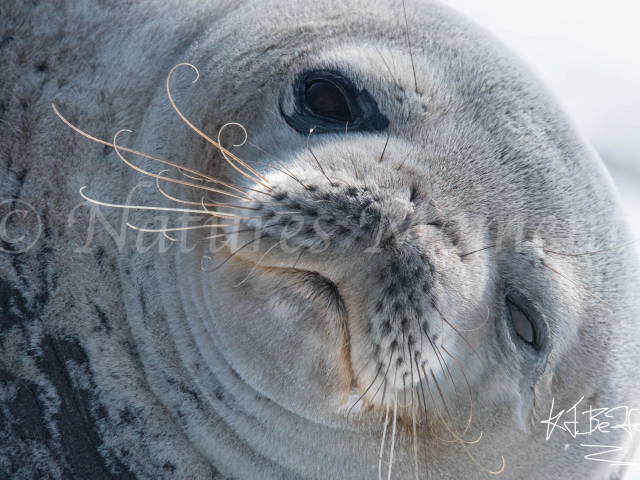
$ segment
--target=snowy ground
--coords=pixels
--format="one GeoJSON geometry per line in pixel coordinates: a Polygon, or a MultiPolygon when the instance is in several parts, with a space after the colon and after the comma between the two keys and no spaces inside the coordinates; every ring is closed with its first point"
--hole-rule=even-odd
{"type": "MultiPolygon", "coordinates": [[[[546,84],[598,152],[606,164],[616,184],[637,238],[640,238],[640,30],[637,25],[640,14],[640,3],[636,0],[610,0],[606,2],[591,0],[538,0],[531,2],[508,0],[441,0],[474,20],[499,38],[522,57],[546,84]]],[[[640,479],[640,451],[628,473],[624,480],[640,479]]]]}

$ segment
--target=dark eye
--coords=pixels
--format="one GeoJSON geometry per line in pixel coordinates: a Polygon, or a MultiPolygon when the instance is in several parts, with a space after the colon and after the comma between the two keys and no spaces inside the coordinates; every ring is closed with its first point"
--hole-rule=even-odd
{"type": "Polygon", "coordinates": [[[507,304],[510,317],[513,327],[519,338],[526,343],[537,349],[541,348],[537,337],[536,326],[523,310],[517,305],[514,302],[510,297],[507,297],[507,304]]]}
{"type": "Polygon", "coordinates": [[[344,122],[352,121],[352,117],[346,97],[338,87],[328,80],[315,80],[308,84],[306,90],[306,100],[309,107],[312,112],[319,116],[344,122]]]}
{"type": "Polygon", "coordinates": [[[326,133],[340,133],[344,135],[348,123],[348,132],[373,132],[386,130],[390,121],[379,111],[377,103],[366,90],[358,88],[350,79],[337,72],[327,71],[310,71],[300,75],[295,81],[292,91],[293,95],[293,111],[289,106],[285,112],[284,105],[289,103],[288,99],[284,99],[281,103],[281,114],[288,124],[295,130],[304,135],[309,135],[310,130],[314,129],[314,135],[326,133]]]}

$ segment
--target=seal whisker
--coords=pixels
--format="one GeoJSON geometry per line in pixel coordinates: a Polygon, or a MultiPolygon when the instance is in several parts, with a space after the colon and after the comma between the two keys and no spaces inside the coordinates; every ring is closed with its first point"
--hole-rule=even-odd
{"type": "Polygon", "coordinates": [[[379,373],[380,375],[382,365],[380,363],[379,365],[376,374],[372,382],[369,386],[365,391],[348,411],[347,416],[347,422],[350,426],[351,425],[349,422],[349,417],[352,410],[357,403],[364,398],[364,397],[373,386],[378,377],[379,373]]]}
{"type": "MultiPolygon", "coordinates": [[[[210,198],[206,196],[206,200],[211,203],[204,204],[208,206],[213,206],[217,208],[237,208],[242,209],[261,210],[260,208],[248,207],[240,206],[235,203],[215,202],[210,198]]],[[[263,205],[277,205],[282,206],[282,203],[277,201],[274,202],[270,201],[260,201],[259,203],[263,205]]],[[[200,202],[194,202],[194,204],[202,205],[203,200],[204,201],[205,197],[203,197],[200,202]]],[[[253,202],[253,200],[246,199],[248,200],[239,200],[242,202],[253,202]]],[[[179,200],[175,201],[184,202],[179,200]]],[[[258,193],[264,193],[263,191],[258,193]]]]}
{"type": "Polygon", "coordinates": [[[558,275],[579,288],[585,292],[589,295],[603,303],[615,309],[616,307],[597,296],[592,293],[577,283],[568,278],[564,275],[552,268],[547,265],[542,261],[540,263],[545,267],[558,275]]]}
{"type": "MultiPolygon", "coordinates": [[[[249,175],[244,172],[233,163],[229,158],[227,154],[235,161],[268,183],[268,181],[245,163],[236,156],[232,154],[226,149],[220,147],[220,151],[225,159],[233,168],[246,177],[260,185],[271,190],[268,186],[249,175]]],[[[242,143],[232,145],[235,147],[240,147],[246,142],[248,134],[244,126],[235,122],[228,122],[221,127],[218,132],[218,145],[221,145],[221,135],[223,130],[230,125],[234,125],[239,127],[243,130],[245,137],[242,143]]]]}
{"type": "MultiPolygon", "coordinates": [[[[403,355],[404,353],[405,346],[408,346],[406,341],[405,338],[405,329],[403,325],[401,328],[402,332],[403,342],[402,341],[403,347],[403,355]]],[[[404,358],[403,359],[403,363],[407,366],[409,366],[404,358]]]]}
{"type": "Polygon", "coordinates": [[[563,256],[574,257],[590,255],[608,252],[627,247],[636,243],[640,242],[640,238],[626,244],[615,247],[602,250],[572,254],[563,253],[555,251],[544,249],[542,250],[546,253],[549,253],[563,256]]]}
{"type": "MultiPolygon", "coordinates": [[[[419,359],[419,354],[417,351],[412,359],[416,366],[416,369],[418,373],[420,390],[422,394],[422,405],[424,412],[424,425],[422,430],[423,432],[423,443],[425,463],[426,467],[427,479],[429,478],[428,459],[428,442],[427,438],[428,418],[428,413],[426,405],[426,398],[422,378],[420,371],[418,363],[419,359]]],[[[420,397],[418,394],[418,400],[420,404],[420,397]]]]}
{"type": "MultiPolygon", "coordinates": [[[[407,343],[407,347],[409,355],[408,355],[410,371],[412,385],[413,385],[414,377],[413,364],[411,352],[411,345],[407,343]]],[[[413,401],[413,388],[411,388],[411,408],[412,412],[414,410],[413,401]]],[[[404,386],[405,390],[405,394],[406,392],[406,386],[404,386]]],[[[404,375],[403,377],[403,383],[404,381],[404,375]]],[[[406,397],[405,399],[405,404],[406,402],[406,397]]]]}
{"type": "Polygon", "coordinates": [[[360,179],[357,166],[350,151],[347,139],[348,127],[349,122],[347,121],[345,125],[345,142],[347,150],[347,157],[353,166],[355,179],[358,180],[360,179]]]}
{"type": "Polygon", "coordinates": [[[455,394],[458,395],[457,389],[456,389],[454,380],[451,373],[445,358],[440,351],[439,347],[436,345],[429,339],[429,343],[430,342],[438,359],[441,369],[443,373],[443,376],[448,384],[453,388],[455,394]],[[447,372],[451,381],[450,383],[447,377],[447,372]]]}
{"type": "Polygon", "coordinates": [[[234,216],[224,215],[200,210],[190,209],[185,209],[165,207],[134,205],[129,205],[113,204],[99,201],[86,196],[83,191],[87,187],[83,186],[79,192],[84,199],[92,203],[97,205],[115,208],[141,210],[164,211],[186,213],[204,213],[215,217],[228,219],[231,218],[237,218],[234,216]]]}
{"type": "MultiPolygon", "coordinates": [[[[217,270],[223,266],[225,264],[234,256],[243,249],[249,245],[263,238],[263,236],[260,236],[260,237],[252,240],[244,244],[234,252],[230,254],[230,256],[226,259],[219,265],[213,269],[211,270],[202,270],[206,273],[209,273],[217,270]]],[[[205,258],[211,258],[209,257],[202,257],[205,258]]]]}
{"type": "Polygon", "coordinates": [[[497,246],[497,244],[493,244],[467,253],[459,255],[460,259],[461,258],[486,250],[497,246]]]}
{"type": "MultiPolygon", "coordinates": [[[[447,379],[445,371],[442,362],[440,358],[439,352],[437,348],[433,342],[429,337],[428,333],[426,331],[425,333],[428,341],[434,352],[439,363],[445,379],[449,384],[449,380],[447,379]]],[[[453,378],[451,378],[452,386],[454,390],[455,391],[456,391],[455,386],[455,384],[453,384],[453,378]]],[[[446,361],[445,364],[446,366],[446,361]]]]}
{"type": "Polygon", "coordinates": [[[424,374],[424,378],[427,385],[428,391],[430,395],[431,400],[435,410],[435,414],[436,418],[454,438],[454,440],[448,440],[444,439],[437,435],[438,434],[433,433],[434,437],[443,442],[448,443],[452,443],[457,442],[458,438],[449,428],[441,412],[433,395],[428,376],[425,369],[423,364],[422,366],[422,370],[424,374]]]}
{"type": "MultiPolygon", "coordinates": [[[[230,160],[229,157],[244,167],[259,178],[264,182],[269,183],[266,179],[226,149],[198,129],[190,122],[186,118],[177,107],[171,95],[169,86],[171,77],[176,68],[183,66],[188,66],[194,69],[197,74],[197,78],[191,83],[195,83],[199,78],[199,73],[196,67],[188,63],[180,63],[172,68],[167,77],[166,86],[167,95],[172,106],[181,119],[194,131],[207,141],[220,150],[224,157],[231,166],[243,175],[256,183],[261,185],[269,190],[272,189],[265,184],[254,178],[234,165],[230,160]]],[[[246,131],[242,125],[236,123],[232,123],[241,127],[245,133],[245,141],[246,139],[246,131]]],[[[220,130],[218,136],[218,140],[220,140],[220,130]]],[[[230,124],[225,124],[222,128],[223,128],[230,124]]]]}
{"type": "MultiPolygon", "coordinates": [[[[417,445],[416,430],[416,409],[414,403],[414,399],[415,389],[411,384],[411,403],[412,431],[413,444],[414,456],[414,464],[415,470],[416,480],[419,478],[418,469],[417,445]]],[[[413,363],[411,351],[411,346],[407,345],[409,353],[409,358],[411,374],[411,381],[413,382],[414,375],[413,368],[413,363]]],[[[406,394],[406,385],[403,384],[404,389],[406,394]]],[[[403,382],[404,384],[404,376],[403,378],[403,382]]],[[[405,402],[406,404],[406,397],[405,402]]],[[[426,429],[426,423],[425,426],[426,429]]]]}
{"type": "Polygon", "coordinates": [[[416,147],[416,144],[414,144],[411,149],[407,154],[402,161],[396,168],[397,171],[399,171],[402,167],[406,161],[413,152],[416,147]]]}
{"type": "MultiPolygon", "coordinates": [[[[300,255],[299,255],[291,268],[295,269],[296,265],[303,255],[308,249],[306,247],[302,249],[301,250],[300,255]]],[[[343,344],[343,348],[347,346],[350,342],[350,339],[344,346],[343,344]]]]}
{"type": "MultiPolygon", "coordinates": [[[[471,302],[463,295],[461,291],[447,281],[444,275],[440,275],[440,279],[444,286],[453,289],[460,297],[464,302],[473,307],[477,314],[481,317],[480,311],[475,303],[471,302]]],[[[460,328],[460,332],[471,332],[476,331],[484,327],[488,320],[490,315],[490,311],[487,305],[487,313],[486,317],[481,325],[472,329],[464,329],[460,328]]]]}
{"type": "Polygon", "coordinates": [[[150,172],[134,165],[123,157],[120,152],[121,148],[116,143],[117,137],[122,131],[131,132],[130,130],[119,130],[114,137],[114,141],[112,145],[120,159],[127,165],[133,169],[145,175],[158,179],[203,190],[221,194],[244,200],[249,198],[245,196],[241,196],[221,190],[175,179],[164,177],[150,172]]]}
{"type": "MultiPolygon", "coordinates": [[[[456,433],[451,432],[444,422],[443,424],[447,429],[459,442],[462,447],[473,462],[481,468],[488,473],[493,474],[499,474],[504,470],[505,466],[505,461],[503,456],[502,458],[503,464],[500,470],[496,471],[492,471],[480,464],[470,452],[466,446],[469,442],[464,441],[458,433],[454,422],[452,418],[439,385],[432,371],[430,371],[433,380],[443,401],[443,405],[452,424],[452,426],[456,433]]],[[[471,443],[476,443],[479,439],[478,440],[471,443]]],[[[425,374],[426,377],[426,371],[425,374]]]]}
{"type": "Polygon", "coordinates": [[[280,241],[279,241],[268,249],[260,258],[249,273],[241,282],[236,285],[235,286],[235,287],[239,287],[241,285],[248,279],[258,266],[263,259],[267,256],[267,254],[277,246],[280,245],[280,241]]]}
{"type": "Polygon", "coordinates": [[[478,439],[472,442],[464,440],[461,434],[458,433],[456,426],[446,404],[445,399],[436,380],[432,370],[429,371],[438,389],[443,406],[452,425],[453,431],[447,424],[444,417],[441,412],[433,395],[428,377],[423,365],[422,367],[427,384],[428,389],[437,414],[437,417],[445,428],[454,438],[453,440],[449,440],[443,439],[436,435],[439,440],[448,443],[454,443],[459,442],[464,445],[477,443],[478,439]]]}
{"type": "Polygon", "coordinates": [[[223,233],[221,234],[220,234],[209,236],[204,237],[200,240],[207,240],[224,237],[227,235],[223,233]]]}
{"type": "Polygon", "coordinates": [[[396,388],[397,372],[397,363],[394,378],[393,387],[394,395],[393,404],[394,408],[393,423],[392,435],[390,455],[388,473],[387,479],[390,480],[394,461],[395,444],[396,438],[397,414],[397,392],[396,388]]]}
{"type": "MultiPolygon", "coordinates": [[[[359,371],[355,376],[354,374],[354,380],[356,380],[356,382],[358,378],[362,373],[368,366],[374,358],[372,357],[370,357],[368,361],[365,364],[359,371]]],[[[345,344],[344,344],[342,348],[343,348],[350,343],[348,342],[345,344]]]]}
{"type": "MultiPolygon", "coordinates": [[[[202,205],[206,210],[205,205],[210,207],[233,208],[252,210],[256,211],[261,209],[258,208],[242,206],[233,204],[215,203],[204,203],[204,196],[200,202],[195,202],[183,200],[174,197],[165,192],[159,185],[159,181],[163,173],[169,171],[166,169],[161,171],[156,179],[156,186],[162,195],[169,199],[178,203],[184,204],[195,205],[202,205]]],[[[241,199],[238,201],[250,201],[241,199]]]]}
{"type": "Polygon", "coordinates": [[[487,307],[487,315],[485,319],[481,325],[477,327],[470,329],[460,329],[461,332],[474,332],[484,327],[488,321],[490,316],[490,311],[488,305],[487,307]]]}
{"type": "MultiPolygon", "coordinates": [[[[198,181],[204,181],[204,179],[193,176],[190,175],[184,172],[182,168],[178,167],[177,166],[177,170],[184,176],[193,180],[198,181]]],[[[167,171],[169,170],[164,170],[167,171]]]]}
{"type": "MultiPolygon", "coordinates": [[[[388,366],[383,377],[383,380],[378,388],[378,389],[373,396],[370,401],[372,404],[374,400],[380,390],[384,385],[386,390],[386,377],[388,373],[391,363],[391,358],[390,358],[388,366]]],[[[383,389],[383,398],[385,393],[383,389]]]]}
{"type": "Polygon", "coordinates": [[[311,128],[308,136],[306,141],[303,136],[294,129],[283,119],[270,109],[268,108],[266,109],[280,121],[285,124],[288,128],[298,136],[305,145],[307,149],[311,154],[320,169],[322,173],[332,186],[335,186],[331,181],[326,175],[322,166],[317,158],[309,146],[309,139],[315,128],[315,127],[311,128]]]}
{"type": "Polygon", "coordinates": [[[201,225],[186,227],[167,228],[155,229],[149,229],[145,228],[137,227],[129,223],[126,225],[134,230],[150,233],[157,233],[179,231],[183,231],[200,229],[207,228],[215,228],[229,226],[233,225],[222,224],[201,225]]]}
{"type": "MultiPolygon", "coordinates": [[[[383,160],[390,138],[392,128],[394,124],[396,112],[397,100],[395,97],[397,92],[398,85],[394,75],[392,75],[395,84],[394,91],[394,100],[393,104],[392,117],[388,127],[388,131],[384,146],[378,162],[381,163],[383,160]]],[[[395,61],[392,53],[392,59],[394,66],[394,72],[395,70],[395,61]]]]}
{"type": "Polygon", "coordinates": [[[387,403],[384,425],[382,438],[378,462],[378,466],[379,480],[382,480],[382,465],[386,435],[388,429],[388,425],[390,405],[387,403]]]}
{"type": "Polygon", "coordinates": [[[415,67],[414,59],[413,59],[411,43],[409,35],[409,30],[407,17],[406,10],[405,0],[402,0],[402,4],[404,13],[406,38],[408,43],[410,57],[412,66],[415,85],[415,92],[418,93],[417,77],[415,67]]]}
{"type": "Polygon", "coordinates": [[[314,127],[310,129],[310,130],[306,140],[306,147],[314,159],[322,174],[329,182],[332,187],[335,187],[335,185],[327,175],[324,170],[324,169],[315,154],[312,150],[309,145],[309,142],[310,138],[314,131],[316,127],[314,127]]]}
{"type": "MultiPolygon", "coordinates": [[[[451,358],[458,367],[467,385],[470,401],[470,413],[466,429],[462,432],[461,436],[464,436],[468,429],[471,424],[472,419],[473,415],[473,397],[471,388],[468,380],[462,368],[456,360],[451,353],[448,352],[444,346],[441,347],[451,358]]],[[[481,439],[482,433],[481,433],[479,438],[476,441],[470,442],[471,444],[476,443],[481,439]]]]}
{"type": "Polygon", "coordinates": [[[454,326],[449,322],[443,314],[434,303],[434,307],[439,314],[442,320],[448,324],[465,342],[471,349],[474,353],[480,362],[482,362],[481,358],[479,356],[475,350],[460,331],[454,326]]]}
{"type": "MultiPolygon", "coordinates": [[[[178,184],[196,188],[198,189],[210,191],[214,193],[220,193],[220,191],[208,188],[201,185],[193,184],[188,182],[184,182],[174,179],[167,177],[155,177],[163,180],[178,184]]],[[[269,193],[249,187],[241,186],[233,189],[245,195],[248,192],[253,192],[273,198],[275,198],[275,196],[269,193]]],[[[236,197],[241,201],[248,202],[253,200],[248,197],[236,197]]],[[[279,204],[279,202],[261,202],[272,204],[276,203],[279,204]]],[[[172,198],[167,195],[161,191],[166,197],[172,198]]],[[[165,169],[161,173],[169,171],[165,169]]],[[[176,201],[181,201],[176,199],[175,199],[171,198],[176,201]]],[[[227,192],[222,192],[224,195],[227,192]]],[[[121,149],[123,147],[117,147],[121,149]]],[[[204,181],[210,181],[205,179],[204,181]]]]}
{"type": "Polygon", "coordinates": [[[469,418],[467,426],[462,434],[459,434],[456,426],[450,413],[445,401],[445,398],[436,380],[432,370],[430,370],[430,373],[436,383],[445,412],[452,424],[453,432],[449,427],[446,422],[444,417],[441,412],[433,395],[428,377],[423,365],[422,367],[425,377],[430,395],[439,420],[445,428],[454,438],[453,440],[448,440],[437,437],[442,441],[446,443],[451,443],[460,442],[464,444],[472,444],[476,443],[480,440],[468,441],[462,438],[468,429],[470,424],[470,420],[469,418]]]}
{"type": "MultiPolygon", "coordinates": [[[[467,447],[467,442],[460,437],[462,436],[457,434],[458,431],[445,402],[444,401],[444,396],[443,396],[435,376],[431,370],[430,372],[439,394],[442,399],[445,410],[446,410],[454,430],[456,431],[456,434],[451,433],[458,439],[460,444],[471,460],[486,472],[491,474],[496,475],[500,473],[504,470],[505,464],[504,457],[502,457],[502,468],[497,471],[492,471],[488,469],[481,465],[471,453],[467,447]]],[[[477,438],[479,439],[472,443],[475,443],[481,439],[477,438]]]]}
{"type": "MultiPolygon", "coordinates": [[[[200,239],[197,241],[200,242],[206,240],[208,240],[218,238],[225,237],[229,234],[225,233],[215,235],[211,236],[207,236],[200,239]]],[[[234,231],[231,233],[243,233],[251,231],[254,231],[251,229],[245,229],[243,230],[234,231]]]]}
{"type": "MultiPolygon", "coordinates": [[[[219,184],[236,191],[244,193],[242,189],[247,187],[242,187],[218,180],[212,177],[169,161],[165,160],[131,149],[121,146],[117,147],[122,151],[124,151],[168,165],[180,170],[187,171],[192,174],[197,175],[208,181],[219,184]]],[[[53,103],[52,107],[57,116],[68,126],[72,129],[86,138],[97,143],[114,148],[115,148],[114,144],[105,141],[89,135],[72,124],[60,114],[53,103]]]]}
{"type": "Polygon", "coordinates": [[[419,480],[418,450],[417,443],[416,418],[416,408],[414,407],[414,403],[413,398],[416,393],[414,388],[411,389],[412,403],[411,413],[412,415],[412,434],[414,459],[414,463],[415,479],[419,480]]]}
{"type": "Polygon", "coordinates": [[[403,389],[403,406],[402,404],[403,412],[403,419],[406,419],[406,409],[408,405],[406,399],[406,380],[404,375],[402,375],[403,389]]]}
{"type": "Polygon", "coordinates": [[[303,183],[283,164],[273,156],[260,147],[248,141],[246,143],[252,146],[268,156],[278,164],[281,168],[274,167],[273,165],[266,164],[261,162],[251,161],[247,161],[247,163],[257,164],[265,166],[276,170],[288,176],[300,184],[303,188],[308,189],[308,187],[303,183]]]}

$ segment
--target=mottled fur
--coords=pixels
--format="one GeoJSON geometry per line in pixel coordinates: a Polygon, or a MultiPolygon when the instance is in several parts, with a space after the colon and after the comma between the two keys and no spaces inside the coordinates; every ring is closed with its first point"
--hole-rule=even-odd
{"type": "MultiPolygon", "coordinates": [[[[417,375],[405,361],[418,351],[434,372],[459,426],[464,428],[468,408],[465,385],[453,362],[449,364],[461,395],[456,396],[423,333],[452,353],[463,369],[473,391],[474,417],[466,439],[484,438],[468,448],[481,465],[497,471],[505,458],[504,478],[614,478],[623,468],[584,460],[580,442],[558,434],[546,442],[544,420],[553,399],[565,410],[584,396],[584,405],[637,407],[640,385],[634,371],[640,360],[636,258],[628,248],[579,257],[553,255],[606,249],[629,241],[625,227],[617,222],[619,206],[611,180],[599,159],[525,69],[494,40],[437,3],[410,0],[406,6],[415,73],[409,53],[402,3],[357,0],[346,2],[134,2],[89,1],[9,2],[0,5],[0,198],[28,201],[42,217],[42,235],[27,253],[0,253],[0,476],[10,478],[371,478],[377,476],[382,411],[391,403],[395,370],[411,383],[417,375]],[[196,235],[159,253],[163,240],[142,252],[156,237],[127,229],[125,224],[160,226],[153,213],[78,206],[81,186],[91,198],[122,204],[134,187],[134,204],[172,206],[148,179],[123,164],[112,149],[81,138],[58,119],[50,104],[87,133],[108,141],[123,127],[134,131],[119,137],[121,144],[265,192],[229,167],[218,151],[187,128],[166,100],[165,77],[174,65],[187,61],[200,69],[200,80],[185,66],[172,77],[174,99],[190,121],[213,138],[227,121],[244,124],[252,141],[282,162],[295,177],[258,165],[281,205],[275,207],[254,190],[252,215],[268,219],[276,212],[296,212],[309,227],[322,214],[334,219],[326,228],[330,246],[319,253],[282,253],[270,239],[241,250],[218,271],[202,263],[206,251],[196,235]],[[391,124],[388,132],[310,137],[310,147],[277,116],[293,111],[292,83],[298,74],[309,69],[339,70],[371,95],[391,124]],[[528,357],[504,337],[504,288],[520,289],[549,325],[550,346],[542,357],[528,357]],[[354,388],[371,406],[346,420],[348,398],[354,388]],[[469,346],[442,318],[463,332],[469,346]]],[[[476,478],[488,476],[457,444],[437,440],[447,436],[430,405],[427,449],[422,444],[423,413],[419,417],[419,468],[433,477],[476,478]]],[[[413,478],[413,436],[402,428],[397,439],[393,478],[413,478]]],[[[622,430],[589,438],[587,443],[624,446],[615,459],[629,458],[636,444],[622,430]]],[[[273,164],[269,156],[247,144],[232,151],[242,159],[273,164]]],[[[288,243],[323,248],[312,231],[288,243]]],[[[172,194],[198,203],[201,193],[176,187],[172,194]]],[[[126,156],[156,173],[162,168],[147,159],[126,156]]],[[[33,234],[33,228],[13,218],[15,231],[33,234]]],[[[228,146],[239,136],[231,126],[223,138],[228,146]]],[[[264,231],[279,241],[283,223],[264,231]]],[[[214,268],[229,256],[224,250],[210,260],[214,268]]],[[[256,236],[252,230],[239,236],[238,247],[256,236]]]]}

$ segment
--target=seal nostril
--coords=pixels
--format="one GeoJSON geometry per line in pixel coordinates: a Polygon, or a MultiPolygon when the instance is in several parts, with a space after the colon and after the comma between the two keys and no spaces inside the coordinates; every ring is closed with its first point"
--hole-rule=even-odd
{"type": "Polygon", "coordinates": [[[414,203],[417,197],[417,188],[414,186],[412,186],[410,190],[410,195],[409,202],[414,203]]]}
{"type": "Polygon", "coordinates": [[[278,192],[274,194],[274,196],[275,200],[280,201],[281,201],[287,198],[288,197],[288,193],[286,192],[278,192]]]}
{"type": "Polygon", "coordinates": [[[352,197],[357,197],[358,193],[358,190],[354,187],[349,187],[346,192],[347,194],[348,195],[352,197]]]}
{"type": "Polygon", "coordinates": [[[381,325],[382,335],[385,336],[391,333],[392,329],[391,322],[388,320],[381,325]]]}
{"type": "Polygon", "coordinates": [[[408,324],[409,322],[407,318],[406,317],[402,319],[401,324],[402,331],[405,332],[408,330],[408,324]]]}
{"type": "Polygon", "coordinates": [[[360,205],[363,210],[364,209],[366,208],[374,202],[371,199],[367,198],[360,202],[360,205]]]}

